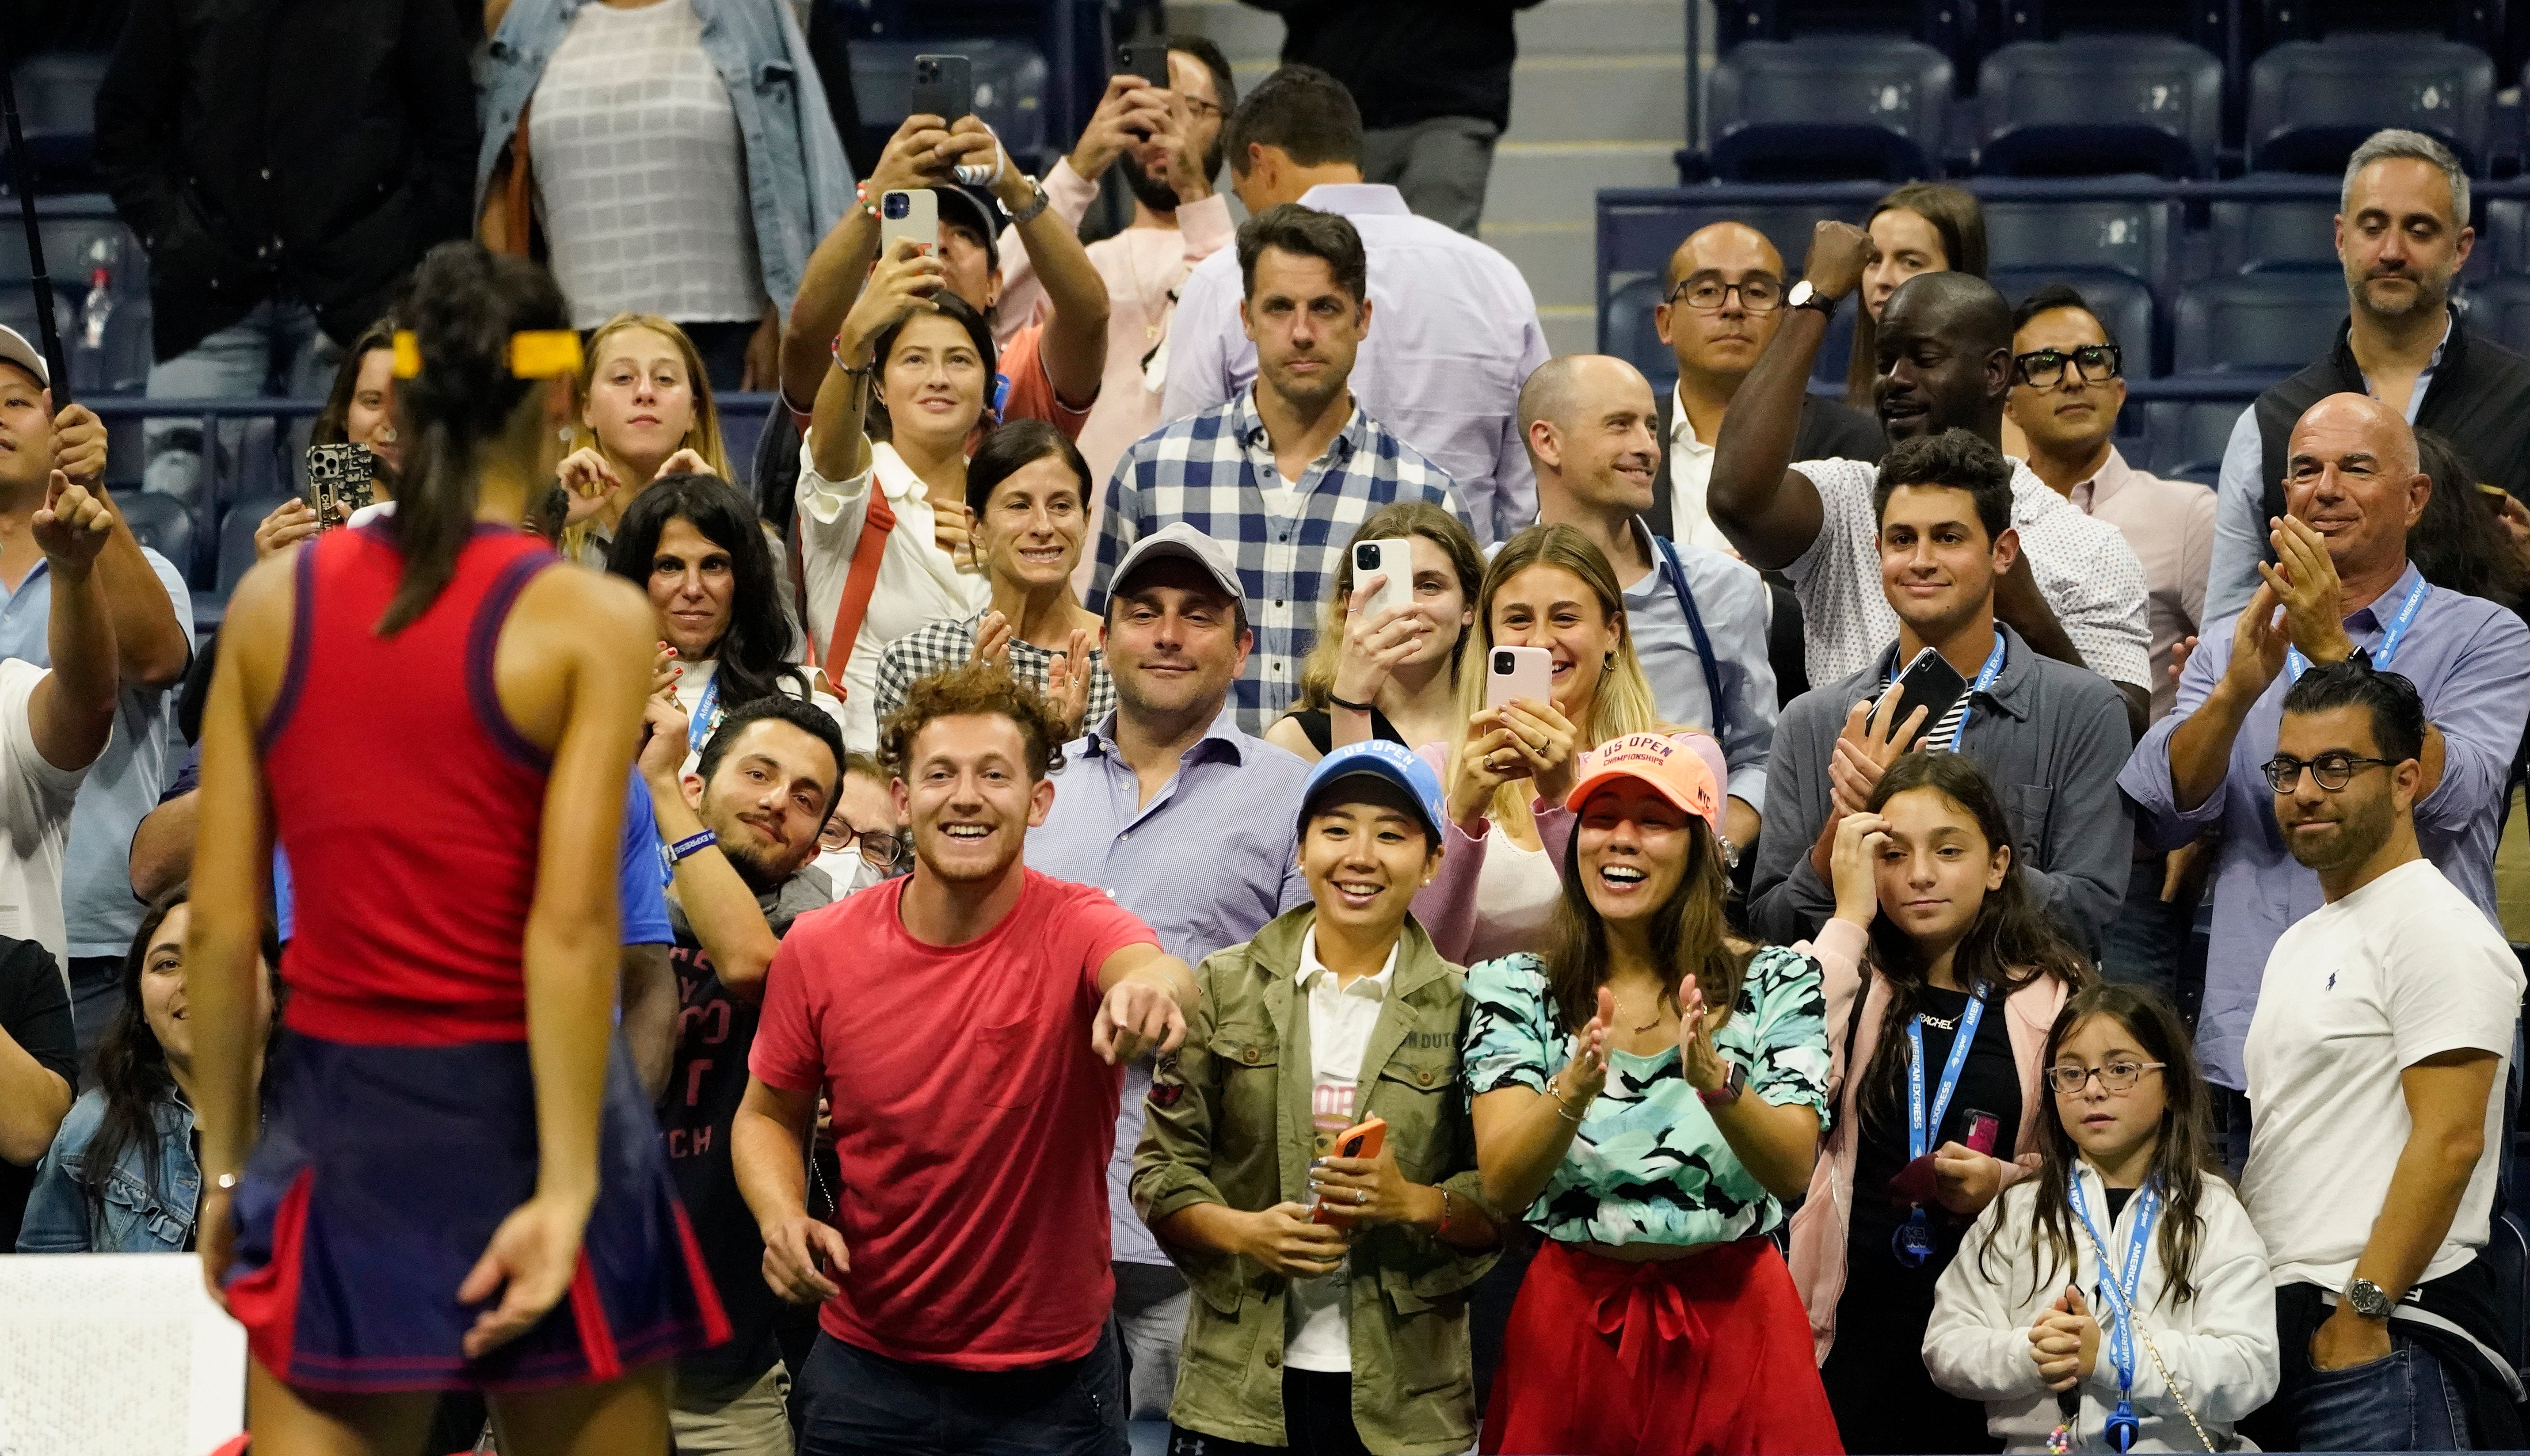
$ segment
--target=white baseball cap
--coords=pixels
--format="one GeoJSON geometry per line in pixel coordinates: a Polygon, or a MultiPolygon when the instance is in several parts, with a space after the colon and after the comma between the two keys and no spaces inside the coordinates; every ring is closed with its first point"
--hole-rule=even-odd
{"type": "Polygon", "coordinates": [[[27,369],[42,386],[49,388],[49,373],[47,364],[40,351],[15,330],[0,324],[0,362],[15,364],[27,369]]]}

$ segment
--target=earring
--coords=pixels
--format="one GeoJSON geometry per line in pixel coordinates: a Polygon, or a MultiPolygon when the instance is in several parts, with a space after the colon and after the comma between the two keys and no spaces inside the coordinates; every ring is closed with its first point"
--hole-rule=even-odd
{"type": "Polygon", "coordinates": [[[1614,653],[1612,648],[1603,658],[1603,671],[1612,671],[1614,666],[1614,653]]]}

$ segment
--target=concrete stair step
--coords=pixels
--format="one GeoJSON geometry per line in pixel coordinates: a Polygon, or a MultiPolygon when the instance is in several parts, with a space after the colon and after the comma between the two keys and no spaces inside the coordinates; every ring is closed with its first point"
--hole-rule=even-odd
{"type": "Polygon", "coordinates": [[[1497,146],[1485,216],[1487,223],[1582,222],[1586,227],[1595,216],[1595,195],[1602,189],[1676,186],[1675,142],[1606,140],[1588,141],[1505,141],[1497,146]]]}
{"type": "Polygon", "coordinates": [[[1494,209],[1488,208],[1488,219],[1481,228],[1482,241],[1496,249],[1521,270],[1540,308],[1561,306],[1587,307],[1594,305],[1595,252],[1592,224],[1587,221],[1512,223],[1492,221],[1494,209]]]}
{"type": "Polygon", "coordinates": [[[1657,53],[1682,59],[1685,45],[1685,6],[1682,0],[1558,0],[1517,14],[1514,21],[1521,58],[1560,55],[1636,55],[1657,53]]]}
{"type": "Polygon", "coordinates": [[[1540,308],[1539,314],[1541,327],[1553,355],[1596,353],[1596,311],[1589,308],[1540,308]]]}
{"type": "Polygon", "coordinates": [[[1510,138],[1524,141],[1563,141],[1606,139],[1684,143],[1686,89],[1683,60],[1677,52],[1634,55],[1523,57],[1514,67],[1510,138]]]}

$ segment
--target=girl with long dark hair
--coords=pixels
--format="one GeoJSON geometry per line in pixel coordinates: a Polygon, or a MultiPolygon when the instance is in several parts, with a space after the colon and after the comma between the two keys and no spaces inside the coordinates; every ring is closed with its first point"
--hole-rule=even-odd
{"type": "Polygon", "coordinates": [[[657,478],[625,511],[609,548],[607,570],[642,588],[656,615],[660,653],[689,723],[688,772],[727,711],[778,694],[813,702],[841,723],[844,705],[830,695],[816,691],[798,663],[798,636],[785,612],[774,558],[751,500],[717,476],[689,473],[657,478]]]}
{"type": "Polygon", "coordinates": [[[656,627],[646,601],[619,581],[566,565],[519,524],[552,476],[579,353],[558,289],[541,269],[464,241],[435,247],[418,265],[399,355],[413,368],[398,390],[412,453],[394,518],[324,534],[253,569],[235,592],[204,722],[198,851],[187,957],[204,1189],[199,1235],[207,1284],[248,1332],[248,1420],[258,1453],[417,1448],[441,1390],[484,1391],[505,1450],[520,1456],[583,1456],[665,1448],[668,1359],[730,1335],[666,1171],[649,1104],[614,1028],[620,936],[618,841],[656,627]],[[253,971],[273,848],[297,869],[296,924],[280,970],[291,990],[260,1118],[254,1087],[253,971]]]}
{"type": "MultiPolygon", "coordinates": [[[[173,1253],[192,1249],[201,1180],[192,1148],[194,1066],[192,1027],[188,1014],[185,940],[189,923],[188,891],[180,884],[149,907],[125,957],[120,1000],[97,1044],[97,1087],[83,1094],[65,1120],[38,1169],[17,1245],[20,1253],[173,1253]]],[[[279,960],[278,942],[266,931],[259,956],[260,985],[254,1024],[259,1036],[268,1027],[272,1008],[271,969],[279,960]]]]}
{"type": "Polygon", "coordinates": [[[1479,1169],[1489,1202],[1545,1236],[1510,1316],[1481,1440],[1485,1453],[1824,1452],[1839,1449],[1792,1284],[1770,1237],[1808,1179],[1827,1103],[1829,1056],[1821,964],[1795,948],[1749,946],[1726,929],[1721,750],[1707,735],[1636,733],[1584,755],[1565,806],[1575,815],[1550,950],[1491,960],[1470,969],[1465,992],[1472,1007],[1462,1060],[1471,1093],[1479,1169]]]}
{"type": "Polygon", "coordinates": [[[2155,990],[2115,983],[2089,986],[2069,999],[2050,1031],[2044,1059],[2055,1115],[2042,1120],[2037,1171],[2001,1197],[1974,1225],[1941,1281],[1922,1352],[1933,1380],[1951,1394],[1987,1403],[1990,1430],[2013,1451],[2076,1449],[2151,1451],[2228,1448],[2231,1424],[2273,1396],[2280,1372],[2272,1283],[2265,1248],[2222,1171],[2210,1122],[2210,1098],[2183,1023],[2155,990]]]}
{"type": "Polygon", "coordinates": [[[1890,764],[1864,807],[1840,822],[1832,861],[1838,912],[1819,936],[1835,1063],[1835,1112],[1791,1230],[1791,1266],[1807,1306],[1822,1376],[1849,1451],[1949,1452],[1991,1450],[1983,1406],[1942,1393],[1913,1358],[1932,1309],[1935,1282],[1955,1254],[1963,1228],[2037,1162],[2033,1149],[2047,1109],[2043,1079],[2045,1038],[2066,997],[2089,978],[2089,968],[2054,927],[2016,871],[2008,820],[1975,763],[1952,752],[1919,751],[1890,764]],[[1846,972],[1867,941],[1867,970],[1846,972]]]}

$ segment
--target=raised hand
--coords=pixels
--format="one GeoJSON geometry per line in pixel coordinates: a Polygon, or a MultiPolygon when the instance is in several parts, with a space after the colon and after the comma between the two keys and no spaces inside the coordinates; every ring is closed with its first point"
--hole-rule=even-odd
{"type": "Polygon", "coordinates": [[[690,719],[685,708],[678,702],[674,683],[654,693],[644,700],[643,723],[649,733],[636,757],[637,766],[647,781],[673,784],[678,780],[688,752],[690,719]]]}
{"type": "Polygon", "coordinates": [[[1447,809],[1454,822],[1464,826],[1483,816],[1501,785],[1529,776],[1528,760],[1512,746],[1516,734],[1501,722],[1500,709],[1484,708],[1471,715],[1448,792],[1447,809]]]}
{"type": "Polygon", "coordinates": [[[258,561],[274,554],[318,532],[328,525],[306,501],[294,497],[281,503],[258,524],[253,536],[253,550],[258,561]]]}
{"type": "Polygon", "coordinates": [[[1165,93],[1168,105],[1151,116],[1150,144],[1159,156],[1160,166],[1148,169],[1167,179],[1182,207],[1214,195],[1213,178],[1204,171],[1202,151],[1192,145],[1186,135],[1189,118],[1185,98],[1172,91],[1165,93]]]}
{"type": "Polygon", "coordinates": [[[716,475],[701,455],[691,447],[682,447],[664,461],[657,473],[658,476],[686,474],[716,475]]]}
{"type": "Polygon", "coordinates": [[[1347,603],[1345,635],[1331,691],[1334,697],[1356,702],[1371,701],[1398,665],[1423,644],[1435,628],[1428,614],[1414,604],[1391,607],[1374,613],[1366,609],[1372,596],[1386,581],[1385,574],[1375,574],[1355,587],[1347,603]]]}
{"type": "Polygon", "coordinates": [[[1731,1064],[1720,1055],[1712,1037],[1715,1031],[1728,1014],[1729,1007],[1709,1005],[1696,977],[1690,973],[1682,981],[1678,1039],[1681,1052],[1681,1070],[1687,1081],[1699,1092],[1718,1092],[1729,1080],[1731,1064]]]}
{"type": "Polygon", "coordinates": [[[914,312],[935,308],[933,299],[946,284],[945,266],[935,252],[908,238],[899,238],[892,254],[880,257],[842,324],[834,347],[837,360],[848,365],[862,365],[878,337],[914,312]]]}
{"type": "Polygon", "coordinates": [[[655,650],[649,692],[653,695],[673,689],[682,676],[683,667],[677,660],[679,654],[676,648],[661,641],[655,650]]]}
{"type": "Polygon", "coordinates": [[[987,612],[978,624],[976,637],[968,655],[968,663],[997,662],[1006,663],[1012,635],[1012,627],[1007,617],[997,609],[987,612]]]}
{"type": "Polygon", "coordinates": [[[582,447],[565,458],[558,470],[558,480],[570,494],[566,525],[579,525],[597,514],[616,493],[622,490],[624,482],[613,465],[594,447],[582,447]]]}
{"type": "Polygon", "coordinates": [[[1093,644],[1090,632],[1076,628],[1070,636],[1066,651],[1055,659],[1049,670],[1048,697],[1072,737],[1077,737],[1082,731],[1095,671],[1090,655],[1093,644]]]}
{"type": "Polygon", "coordinates": [[[973,516],[964,504],[944,504],[935,502],[933,506],[935,517],[935,544],[950,558],[959,572],[974,572],[982,569],[976,550],[973,516]]]}
{"type": "Polygon", "coordinates": [[[455,1293],[462,1304],[498,1303],[481,1313],[461,1342],[468,1359],[478,1359],[522,1334],[556,1305],[573,1282],[588,1213],[588,1204],[580,1201],[533,1198],[511,1212],[495,1230],[485,1250],[455,1293]]]}
{"type": "Polygon", "coordinates": [[[826,1272],[845,1273],[851,1270],[848,1247],[841,1233],[831,1225],[802,1211],[787,1217],[763,1230],[764,1254],[761,1266],[767,1286],[783,1299],[794,1304],[816,1304],[840,1295],[840,1287],[826,1272]]]}
{"type": "Polygon", "coordinates": [[[64,472],[57,470],[50,473],[45,505],[33,513],[32,536],[54,573],[83,580],[108,541],[114,520],[103,499],[72,481],[64,472]]]}
{"type": "Polygon", "coordinates": [[[59,411],[53,419],[53,468],[61,471],[75,482],[92,488],[103,479],[107,462],[108,436],[102,420],[84,405],[73,404],[59,411]]]}
{"type": "Polygon", "coordinates": [[[1153,133],[1158,117],[1168,113],[1167,94],[1153,87],[1164,86],[1170,78],[1141,78],[1120,75],[1111,77],[1069,160],[1076,175],[1095,185],[1119,155],[1153,133]]]}
{"type": "Polygon", "coordinates": [[[873,202],[887,191],[916,191],[950,180],[954,168],[974,152],[989,148],[989,138],[980,139],[967,135],[952,136],[948,121],[935,115],[917,114],[907,117],[887,143],[868,181],[868,194],[873,202]]]}
{"type": "Polygon", "coordinates": [[[2288,644],[2287,627],[2278,620],[2280,597],[2272,583],[2262,583],[2234,623],[2231,656],[2225,675],[2247,701],[2263,695],[2283,670],[2288,644]]]}
{"type": "Polygon", "coordinates": [[[1609,1068],[1609,1041],[1616,1020],[1614,991],[1603,985],[1598,989],[1595,1014],[1576,1036],[1573,1054],[1551,1082],[1548,1095],[1562,1098],[1564,1112],[1579,1118],[1605,1087],[1609,1068]]]}
{"type": "Polygon", "coordinates": [[[1858,289],[1866,269],[1878,256],[1877,249],[1866,230],[1841,221],[1824,220],[1816,223],[1803,274],[1819,294],[1841,300],[1858,289]]]}
{"type": "Polygon", "coordinates": [[[1551,701],[1542,702],[1519,697],[1509,701],[1500,710],[1500,721],[1512,732],[1512,748],[1518,754],[1524,775],[1534,780],[1538,795],[1552,804],[1560,804],[1568,792],[1577,749],[1577,731],[1551,701]]]}
{"type": "Polygon", "coordinates": [[[1829,877],[1835,893],[1835,919],[1867,927],[1871,924],[1878,911],[1875,868],[1879,856],[1889,841],[1887,818],[1877,814],[1861,812],[1843,815],[1836,825],[1829,877]]]}
{"type": "Polygon", "coordinates": [[[2288,516],[2273,520],[2270,540],[2279,554],[2277,564],[2258,563],[2258,572],[2285,610],[2285,629],[2292,644],[2314,662],[2336,662],[2350,656],[2355,647],[2341,626],[2344,613],[2341,582],[2328,553],[2326,538],[2304,521],[2288,516]]]}
{"type": "Polygon", "coordinates": [[[1117,982],[1106,994],[1093,1025],[1091,1050],[1111,1065],[1122,1065],[1149,1052],[1166,1057],[1182,1044],[1185,1031],[1184,1015],[1173,990],[1161,983],[1134,974],[1117,982]]]}

